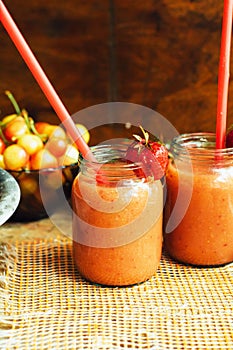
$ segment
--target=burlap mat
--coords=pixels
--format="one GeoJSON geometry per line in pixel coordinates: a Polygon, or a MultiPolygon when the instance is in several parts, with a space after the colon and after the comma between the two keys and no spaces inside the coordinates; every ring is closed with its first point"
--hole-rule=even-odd
{"type": "Polygon", "coordinates": [[[81,279],[73,264],[71,244],[69,240],[60,238],[54,239],[1,243],[0,248],[0,349],[90,349],[94,350],[153,349],[233,349],[233,302],[232,298],[233,278],[233,265],[217,268],[195,268],[177,264],[163,256],[157,275],[150,280],[140,285],[124,288],[106,288],[89,284],[81,279]]]}

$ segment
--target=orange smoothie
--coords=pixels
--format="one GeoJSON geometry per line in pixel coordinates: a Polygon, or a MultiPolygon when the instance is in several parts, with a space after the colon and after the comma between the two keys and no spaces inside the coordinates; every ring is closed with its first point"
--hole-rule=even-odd
{"type": "Polygon", "coordinates": [[[167,171],[166,177],[167,187],[167,198],[165,208],[164,237],[165,248],[170,256],[181,262],[197,265],[210,266],[222,265],[233,261],[233,162],[230,157],[224,158],[220,166],[215,166],[213,158],[209,163],[210,158],[206,159],[205,149],[202,154],[198,154],[199,162],[192,161],[192,173],[184,167],[178,171],[173,161],[170,161],[167,171]],[[167,224],[175,205],[179,213],[179,207],[184,211],[180,222],[171,224],[169,230],[167,230],[167,224]],[[185,212],[185,208],[182,208],[182,200],[190,196],[190,199],[185,212]],[[181,198],[177,201],[178,188],[183,192],[181,198]],[[226,166],[222,165],[227,162],[226,166]]]}
{"type": "MultiPolygon", "coordinates": [[[[155,274],[160,261],[162,248],[162,222],[163,200],[163,187],[160,180],[152,180],[138,179],[133,172],[123,170],[119,181],[107,182],[99,182],[81,172],[76,178],[73,184],[72,200],[74,213],[73,218],[73,244],[74,260],[81,275],[88,280],[98,284],[112,286],[124,286],[131,285],[145,281],[155,274]],[[126,180],[123,175],[126,175],[126,180]]],[[[112,170],[112,175],[116,173],[118,178],[121,165],[117,162],[108,165],[112,170]],[[118,170],[114,171],[116,166],[118,170]]]]}

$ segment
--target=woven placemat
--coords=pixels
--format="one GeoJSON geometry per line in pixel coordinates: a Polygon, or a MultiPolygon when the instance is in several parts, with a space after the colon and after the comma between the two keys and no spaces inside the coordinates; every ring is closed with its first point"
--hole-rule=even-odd
{"type": "Polygon", "coordinates": [[[73,264],[71,242],[66,238],[57,238],[34,241],[24,241],[0,244],[0,349],[82,349],[100,350],[145,349],[233,349],[233,302],[232,298],[233,274],[233,264],[217,268],[196,268],[177,264],[163,256],[157,275],[145,283],[136,286],[124,288],[113,288],[96,286],[85,281],[80,277],[73,264]]]}

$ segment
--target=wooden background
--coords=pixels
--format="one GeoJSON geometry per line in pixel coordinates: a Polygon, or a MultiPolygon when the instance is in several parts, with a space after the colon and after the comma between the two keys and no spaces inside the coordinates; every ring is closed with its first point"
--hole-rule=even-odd
{"type": "MultiPolygon", "coordinates": [[[[23,0],[5,0],[5,4],[13,17],[68,110],[72,114],[86,107],[110,101],[120,101],[136,103],[156,110],[169,120],[179,132],[214,131],[217,101],[217,85],[223,1],[215,0],[125,0],[32,0],[28,3],[23,0]]],[[[57,121],[57,117],[2,26],[0,32],[0,109],[1,117],[12,112],[12,107],[3,92],[7,89],[12,90],[20,105],[24,107],[38,120],[57,121]]],[[[233,122],[232,82],[230,81],[228,124],[233,122]]]]}

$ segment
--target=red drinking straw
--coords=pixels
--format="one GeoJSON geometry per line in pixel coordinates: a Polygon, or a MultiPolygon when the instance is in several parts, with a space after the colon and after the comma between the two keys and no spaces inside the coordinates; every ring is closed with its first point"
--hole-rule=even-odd
{"type": "Polygon", "coordinates": [[[229,86],[229,82],[230,72],[229,74],[230,66],[230,56],[232,28],[232,20],[233,4],[233,0],[225,0],[224,3],[222,27],[221,45],[220,52],[219,70],[218,75],[218,92],[217,109],[216,132],[216,149],[221,149],[225,148],[226,129],[227,111],[228,90],[229,86]]]}
{"type": "Polygon", "coordinates": [[[1,0],[0,1],[0,19],[2,23],[19,52],[29,68],[31,72],[41,88],[48,100],[63,124],[70,136],[76,144],[83,157],[90,160],[94,160],[94,157],[88,146],[80,133],[62,102],[42,69],[28,45],[17,27],[5,6],[1,0]]]}

